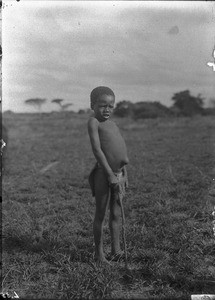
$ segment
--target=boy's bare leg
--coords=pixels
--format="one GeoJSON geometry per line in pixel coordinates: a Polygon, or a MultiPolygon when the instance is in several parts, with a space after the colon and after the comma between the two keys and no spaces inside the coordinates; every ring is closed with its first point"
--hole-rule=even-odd
{"type": "Polygon", "coordinates": [[[117,255],[118,254],[122,254],[122,252],[120,246],[120,221],[121,209],[119,204],[117,200],[116,202],[115,196],[114,198],[112,194],[110,201],[110,215],[109,224],[111,236],[111,256],[117,255]]]}
{"type": "Polygon", "coordinates": [[[95,246],[95,260],[98,262],[104,262],[108,263],[104,255],[103,248],[103,227],[105,216],[109,202],[110,197],[109,192],[108,182],[106,177],[102,169],[98,168],[100,169],[96,169],[94,181],[95,179],[95,189],[96,209],[95,216],[93,225],[93,229],[95,246]]]}

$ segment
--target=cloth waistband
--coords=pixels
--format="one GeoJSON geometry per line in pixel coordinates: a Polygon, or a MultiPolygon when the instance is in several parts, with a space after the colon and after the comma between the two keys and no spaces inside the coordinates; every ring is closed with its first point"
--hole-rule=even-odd
{"type": "Polygon", "coordinates": [[[121,171],[119,172],[114,172],[114,175],[119,179],[121,179],[123,176],[123,172],[121,171]]]}
{"type": "MultiPolygon", "coordinates": [[[[120,172],[113,172],[115,176],[117,176],[119,180],[123,175],[123,171],[118,171],[120,172]]],[[[97,161],[96,166],[98,168],[102,168],[102,167],[97,161]]]]}

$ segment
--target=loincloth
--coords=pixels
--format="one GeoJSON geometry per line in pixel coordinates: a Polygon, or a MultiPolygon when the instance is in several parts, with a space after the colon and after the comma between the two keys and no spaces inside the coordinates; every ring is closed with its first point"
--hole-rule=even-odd
{"type": "MultiPolygon", "coordinates": [[[[114,185],[110,185],[111,192],[115,194],[119,194],[117,195],[123,197],[125,196],[125,191],[128,186],[128,181],[126,168],[125,166],[121,169],[123,170],[117,173],[115,171],[114,174],[117,178],[118,179],[118,183],[114,185]]],[[[96,163],[89,175],[89,184],[92,192],[92,196],[95,197],[95,174],[96,170],[101,169],[103,168],[97,163],[96,163]]]]}

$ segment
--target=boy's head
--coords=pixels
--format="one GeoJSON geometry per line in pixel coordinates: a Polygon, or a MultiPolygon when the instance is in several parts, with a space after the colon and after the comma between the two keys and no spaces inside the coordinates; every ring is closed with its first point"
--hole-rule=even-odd
{"type": "Polygon", "coordinates": [[[109,88],[104,86],[99,86],[92,90],[91,94],[90,95],[90,99],[91,103],[90,104],[92,111],[94,108],[95,103],[99,101],[99,99],[100,101],[103,95],[112,96],[114,99],[115,101],[115,96],[113,91],[109,88]]]}
{"type": "Polygon", "coordinates": [[[95,88],[91,93],[90,97],[91,103],[91,109],[94,110],[95,116],[98,120],[103,121],[107,120],[110,116],[112,113],[114,108],[115,96],[113,92],[110,88],[102,86],[95,88]]]}

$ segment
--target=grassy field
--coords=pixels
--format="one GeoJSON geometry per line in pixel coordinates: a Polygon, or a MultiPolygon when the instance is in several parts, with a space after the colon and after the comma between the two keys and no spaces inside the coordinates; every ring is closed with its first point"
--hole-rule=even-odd
{"type": "MultiPolygon", "coordinates": [[[[215,122],[212,118],[204,117],[156,120],[147,120],[136,122],[125,119],[115,119],[127,143],[130,164],[128,168],[129,188],[124,203],[127,226],[126,231],[128,252],[129,272],[124,268],[124,263],[115,263],[112,268],[97,268],[93,260],[93,236],[92,227],[95,205],[88,184],[88,175],[95,162],[93,157],[87,133],[87,116],[68,113],[55,113],[51,114],[7,114],[3,119],[9,131],[9,141],[7,149],[6,168],[3,178],[3,223],[3,251],[2,255],[3,273],[3,292],[14,291],[21,297],[31,299],[51,298],[56,299],[100,299],[104,298],[115,299],[119,298],[136,299],[190,299],[190,294],[211,293],[215,294],[215,246],[212,228],[212,205],[207,193],[214,176],[215,122]]],[[[107,219],[104,230],[105,236],[105,248],[107,255],[110,250],[110,238],[107,219]]]]}

